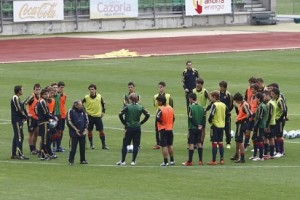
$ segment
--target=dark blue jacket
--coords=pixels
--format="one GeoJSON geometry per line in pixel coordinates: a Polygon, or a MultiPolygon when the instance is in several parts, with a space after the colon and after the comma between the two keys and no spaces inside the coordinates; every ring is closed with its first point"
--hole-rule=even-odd
{"type": "Polygon", "coordinates": [[[86,112],[83,110],[79,110],[75,107],[73,105],[73,108],[68,110],[67,117],[67,124],[69,128],[69,133],[70,137],[84,137],[85,129],[87,129],[88,125],[88,118],[86,112]]]}

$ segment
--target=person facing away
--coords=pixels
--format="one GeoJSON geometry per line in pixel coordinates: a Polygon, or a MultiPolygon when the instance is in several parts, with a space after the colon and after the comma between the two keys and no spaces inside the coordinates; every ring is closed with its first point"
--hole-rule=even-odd
{"type": "Polygon", "coordinates": [[[142,125],[149,119],[150,115],[149,113],[142,105],[138,104],[138,99],[137,95],[133,93],[129,95],[129,100],[131,103],[124,107],[119,114],[119,118],[121,122],[124,126],[125,128],[125,132],[122,145],[121,156],[121,160],[115,164],[123,166],[126,165],[125,159],[126,159],[127,150],[127,146],[131,143],[132,140],[133,144],[133,148],[131,166],[135,166],[136,164],[136,159],[138,152],[141,139],[141,125],[142,125]],[[141,117],[142,113],[144,116],[144,118],[141,122],[141,117]]]}

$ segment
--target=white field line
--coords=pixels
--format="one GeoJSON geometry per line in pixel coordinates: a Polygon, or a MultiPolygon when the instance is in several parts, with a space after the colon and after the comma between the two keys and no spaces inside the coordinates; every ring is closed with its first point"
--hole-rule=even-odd
{"type": "MultiPolygon", "coordinates": [[[[135,58],[139,57],[149,57],[156,56],[154,57],[162,56],[166,56],[185,55],[206,54],[223,53],[243,52],[261,51],[280,50],[291,50],[300,49],[300,46],[290,46],[292,47],[288,47],[280,48],[282,47],[275,48],[271,48],[251,49],[236,50],[216,51],[211,51],[197,52],[177,53],[156,54],[149,54],[137,56],[136,55],[135,58]]],[[[0,64],[4,64],[21,63],[28,63],[41,62],[60,61],[65,61],[82,60],[86,60],[105,59],[124,58],[134,58],[134,57],[118,57],[98,58],[81,58],[75,57],[77,58],[70,58],[54,59],[36,60],[16,61],[8,61],[0,62],[0,64]]]]}
{"type": "MultiPolygon", "coordinates": [[[[214,169],[241,169],[250,168],[248,169],[255,168],[263,168],[267,169],[278,168],[300,168],[300,166],[299,165],[295,166],[290,165],[286,166],[271,165],[263,166],[249,166],[245,165],[233,166],[199,166],[191,166],[187,167],[183,166],[176,166],[162,167],[158,165],[160,164],[153,166],[138,166],[140,165],[133,166],[127,165],[125,166],[111,165],[91,164],[87,164],[89,165],[84,165],[84,167],[110,167],[129,168],[127,167],[134,168],[160,168],[164,169],[171,168],[197,168],[201,169],[205,168],[214,169]]],[[[0,160],[0,163],[4,163],[15,164],[19,165],[20,163],[24,164],[35,165],[45,165],[64,166],[68,166],[68,165],[68,163],[64,164],[60,163],[55,163],[51,161],[39,161],[35,162],[25,161],[6,161],[0,160]]],[[[78,166],[82,166],[79,164],[78,162],[78,166]]],[[[70,167],[75,167],[73,166],[69,166],[70,167]]],[[[75,162],[75,166],[77,165],[75,162]]]]}

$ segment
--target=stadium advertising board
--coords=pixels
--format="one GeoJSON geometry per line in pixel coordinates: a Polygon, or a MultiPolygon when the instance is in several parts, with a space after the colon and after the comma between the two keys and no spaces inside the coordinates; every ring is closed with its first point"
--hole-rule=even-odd
{"type": "Polygon", "coordinates": [[[94,19],[119,18],[133,18],[138,17],[138,0],[90,0],[90,19],[94,19]]]}
{"type": "Polygon", "coordinates": [[[14,22],[20,22],[41,21],[49,21],[60,20],[64,20],[64,7],[63,0],[48,0],[50,1],[44,0],[39,0],[37,1],[14,1],[13,4],[13,10],[14,22]]]}
{"type": "Polygon", "coordinates": [[[185,0],[186,10],[186,14],[187,16],[204,15],[214,15],[231,13],[231,0],[185,0]]]}

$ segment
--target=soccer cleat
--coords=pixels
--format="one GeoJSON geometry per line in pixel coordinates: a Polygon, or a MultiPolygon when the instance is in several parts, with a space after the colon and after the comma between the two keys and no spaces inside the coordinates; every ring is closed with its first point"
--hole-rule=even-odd
{"type": "Polygon", "coordinates": [[[182,165],[185,166],[192,166],[194,164],[192,162],[186,161],[187,162],[183,162],[182,165]]]}
{"type": "Polygon", "coordinates": [[[153,145],[153,149],[160,149],[160,146],[159,145],[155,145],[154,147],[153,145]]]}
{"type": "Polygon", "coordinates": [[[201,161],[199,161],[198,164],[199,165],[201,166],[205,164],[201,161]]]}
{"type": "Polygon", "coordinates": [[[116,165],[123,166],[127,165],[126,164],[124,160],[124,162],[120,161],[116,163],[116,165]]]}
{"type": "Polygon", "coordinates": [[[95,148],[93,144],[91,144],[90,147],[91,150],[94,150],[95,148]]]}
{"type": "Polygon", "coordinates": [[[222,165],[226,164],[225,163],[223,159],[221,160],[220,160],[219,164],[222,165]]]}
{"type": "Polygon", "coordinates": [[[175,166],[175,161],[170,161],[170,166],[175,166]]]}
{"type": "Polygon", "coordinates": [[[235,161],[233,160],[238,160],[238,155],[234,154],[230,159],[231,160],[235,161]]]}
{"type": "Polygon", "coordinates": [[[217,162],[215,161],[211,161],[206,163],[209,165],[217,165],[217,162]]]}
{"type": "Polygon", "coordinates": [[[131,163],[131,166],[135,166],[136,164],[135,160],[134,162],[133,160],[131,163]]]}
{"type": "Polygon", "coordinates": [[[79,163],[81,164],[87,164],[89,163],[85,160],[84,160],[79,163]]]}
{"type": "Polygon", "coordinates": [[[226,147],[227,149],[231,149],[231,145],[229,144],[227,144],[226,147]]]}
{"type": "Polygon", "coordinates": [[[55,154],[54,154],[50,156],[51,159],[55,159],[59,157],[55,154]]]}
{"type": "Polygon", "coordinates": [[[163,167],[169,166],[169,163],[164,163],[164,161],[162,164],[159,165],[163,167]]]}
{"type": "Polygon", "coordinates": [[[236,163],[245,163],[245,160],[244,160],[239,159],[234,162],[236,163]]]}
{"type": "Polygon", "coordinates": [[[73,166],[74,164],[74,162],[69,162],[69,166],[73,166]]]}
{"type": "Polygon", "coordinates": [[[29,158],[24,155],[21,155],[17,158],[20,160],[29,160],[29,158]]]}
{"type": "Polygon", "coordinates": [[[34,150],[29,153],[32,155],[37,155],[38,153],[38,151],[36,150],[34,150]]]}
{"type": "Polygon", "coordinates": [[[15,155],[13,155],[12,154],[11,159],[19,159],[19,156],[15,155]]]}
{"type": "Polygon", "coordinates": [[[249,156],[249,160],[252,160],[258,158],[257,156],[253,156],[253,154],[250,158],[249,156]]]}
{"type": "Polygon", "coordinates": [[[264,161],[264,158],[260,158],[258,157],[254,159],[251,160],[254,161],[264,161]]]}
{"type": "Polygon", "coordinates": [[[278,158],[279,158],[283,156],[281,153],[278,153],[273,157],[278,158]]]}
{"type": "Polygon", "coordinates": [[[105,145],[101,147],[103,148],[101,149],[108,150],[110,149],[105,145]]]}
{"type": "Polygon", "coordinates": [[[57,148],[55,152],[65,152],[65,149],[61,148],[63,147],[58,147],[60,148],[57,148]]]}

